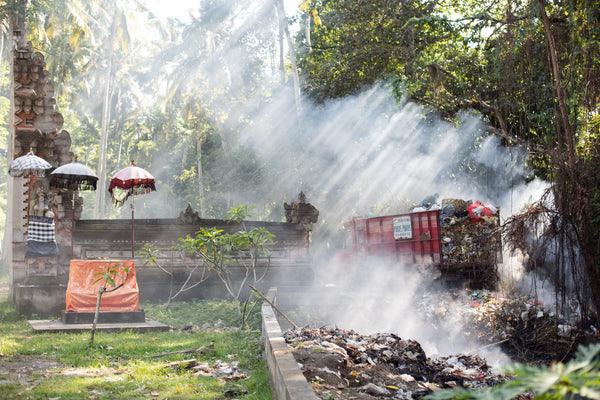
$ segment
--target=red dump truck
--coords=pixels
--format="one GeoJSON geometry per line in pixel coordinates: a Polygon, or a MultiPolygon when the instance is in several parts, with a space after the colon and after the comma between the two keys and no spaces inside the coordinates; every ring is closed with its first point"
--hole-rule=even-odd
{"type": "Polygon", "coordinates": [[[426,209],[420,208],[410,213],[371,217],[353,217],[351,221],[345,222],[346,237],[344,248],[338,255],[347,263],[358,265],[366,265],[371,260],[376,257],[389,262],[437,268],[447,280],[468,281],[477,285],[487,287],[493,286],[497,280],[497,265],[501,260],[501,244],[499,228],[499,210],[494,207],[487,207],[478,202],[468,204],[461,200],[451,207],[444,205],[435,209],[426,209]]]}

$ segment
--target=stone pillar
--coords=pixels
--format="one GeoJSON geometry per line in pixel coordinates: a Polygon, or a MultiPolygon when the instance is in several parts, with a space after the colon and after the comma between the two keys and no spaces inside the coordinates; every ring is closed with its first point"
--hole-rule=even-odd
{"type": "MultiPolygon", "coordinates": [[[[42,315],[48,307],[47,302],[58,301],[55,297],[61,297],[61,286],[66,282],[71,248],[65,248],[64,243],[70,243],[70,228],[66,231],[65,226],[71,226],[71,192],[50,188],[48,174],[44,177],[9,177],[7,232],[10,236],[9,263],[11,300],[21,313],[42,315]],[[57,232],[56,239],[61,251],[61,256],[53,256],[25,259],[28,219],[29,215],[54,216],[57,232]],[[20,301],[27,298],[37,298],[31,294],[36,292],[42,285],[48,293],[47,286],[57,287],[52,298],[44,299],[40,305],[43,309],[41,313],[27,306],[24,310],[20,301]],[[68,235],[68,241],[63,237],[68,235]]],[[[12,119],[9,149],[10,160],[27,154],[30,150],[50,163],[55,168],[73,160],[70,150],[71,141],[69,133],[61,129],[64,121],[62,115],[56,111],[56,103],[53,84],[49,82],[43,54],[33,51],[31,43],[26,41],[25,24],[18,20],[13,22],[12,71],[12,119]]],[[[64,291],[62,291],[62,306],[64,306],[64,291]]]]}

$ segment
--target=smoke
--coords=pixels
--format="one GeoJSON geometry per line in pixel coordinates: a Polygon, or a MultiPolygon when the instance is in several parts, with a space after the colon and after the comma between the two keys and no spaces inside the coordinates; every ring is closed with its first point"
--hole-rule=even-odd
{"type": "MultiPolygon", "coordinates": [[[[485,127],[478,116],[470,114],[459,116],[460,124],[454,125],[440,119],[417,104],[406,102],[400,105],[386,86],[376,86],[358,95],[332,101],[319,107],[310,107],[306,101],[301,128],[297,124],[291,93],[282,92],[267,104],[253,125],[243,131],[244,146],[256,152],[269,169],[278,172],[265,188],[256,188],[264,198],[294,199],[301,189],[320,211],[320,221],[314,228],[311,245],[316,275],[314,288],[308,291],[310,297],[327,306],[324,312],[327,324],[366,333],[393,332],[403,337],[418,340],[429,355],[445,355],[476,350],[478,346],[471,340],[466,340],[464,310],[435,286],[433,277],[402,265],[388,265],[375,258],[355,269],[336,254],[342,247],[342,223],[353,216],[374,214],[381,215],[405,212],[428,197],[479,200],[500,207],[506,217],[540,195],[545,188],[544,182],[527,183],[528,171],[522,166],[527,157],[523,151],[502,146],[500,139],[484,135],[485,127]],[[445,311],[443,319],[434,311],[442,305],[445,311]]],[[[479,351],[490,363],[505,364],[508,359],[493,347],[479,351]]]]}
{"type": "Polygon", "coordinates": [[[484,135],[485,126],[477,115],[465,114],[459,117],[460,122],[458,126],[443,120],[417,104],[406,102],[399,104],[387,86],[379,85],[355,96],[331,101],[324,105],[315,107],[305,100],[301,125],[296,121],[292,94],[283,90],[261,109],[253,125],[246,127],[240,136],[246,148],[251,148],[275,175],[269,176],[265,188],[257,187],[257,193],[268,198],[281,198],[294,200],[301,189],[321,212],[321,222],[318,228],[325,226],[328,232],[335,230],[329,224],[339,224],[353,215],[361,215],[404,212],[431,196],[438,202],[445,198],[457,198],[483,201],[508,210],[514,209],[515,188],[522,189],[527,171],[521,167],[524,156],[522,152],[502,146],[499,139],[484,135]]]}
{"type": "MultiPolygon", "coordinates": [[[[239,180],[240,172],[248,172],[248,183],[231,184],[228,192],[223,194],[229,204],[254,205],[263,217],[281,221],[283,201],[295,201],[301,190],[320,212],[319,221],[313,228],[311,247],[316,275],[314,289],[307,291],[332,308],[329,323],[348,329],[367,332],[384,331],[396,332],[404,338],[418,340],[428,353],[446,354],[472,350],[472,344],[461,340],[460,315],[451,313],[454,305],[447,303],[448,316],[432,330],[432,315],[419,308],[423,303],[431,305],[440,300],[429,297],[432,276],[422,275],[405,266],[380,265],[376,260],[353,271],[334,255],[343,247],[342,223],[357,215],[401,213],[427,200],[440,201],[444,198],[479,200],[500,207],[502,216],[508,216],[544,185],[538,181],[534,192],[527,183],[528,171],[524,168],[525,152],[503,146],[500,140],[485,133],[485,125],[478,114],[467,112],[459,116],[456,123],[445,121],[423,106],[395,98],[390,87],[384,83],[367,89],[355,95],[314,106],[308,98],[302,98],[302,109],[298,115],[292,88],[288,85],[257,90],[250,78],[265,73],[265,68],[249,61],[239,34],[234,34],[226,47],[215,50],[215,59],[201,65],[190,75],[189,87],[196,81],[207,97],[199,102],[218,124],[232,155],[219,168],[222,182],[239,180]],[[221,96],[211,97],[221,89],[221,96]]],[[[158,191],[136,201],[136,214],[139,218],[164,216],[173,217],[183,210],[184,202],[173,201],[171,182],[163,181],[157,187],[158,191]]],[[[257,22],[251,20],[268,8],[255,6],[256,13],[247,12],[248,20],[238,24],[240,31],[257,22]]],[[[200,27],[198,37],[206,37],[211,30],[200,27]]],[[[120,212],[126,219],[130,210],[125,207],[120,212]]],[[[265,76],[265,82],[275,79],[265,76]]]]}
{"type": "Polygon", "coordinates": [[[321,310],[319,324],[371,334],[382,332],[391,332],[403,338],[418,341],[428,356],[433,357],[464,353],[475,353],[485,358],[489,364],[495,367],[506,365],[510,360],[500,351],[492,346],[487,347],[478,341],[476,332],[470,332],[469,322],[473,317],[474,309],[469,307],[471,291],[466,292],[458,288],[449,290],[436,281],[437,276],[434,271],[421,269],[415,266],[402,265],[397,263],[391,264],[381,259],[372,258],[354,269],[340,259],[331,260],[326,270],[320,270],[316,275],[324,284],[321,288],[310,293],[310,298],[304,299],[304,303],[313,305],[317,302],[323,306],[325,311],[321,310]]]}

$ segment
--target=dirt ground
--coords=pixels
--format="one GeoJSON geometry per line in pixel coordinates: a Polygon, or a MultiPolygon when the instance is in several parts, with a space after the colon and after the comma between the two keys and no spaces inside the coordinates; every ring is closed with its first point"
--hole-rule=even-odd
{"type": "MultiPolygon", "coordinates": [[[[52,370],[66,367],[59,363],[44,357],[27,355],[18,355],[6,356],[0,353],[0,384],[20,383],[26,386],[30,386],[34,385],[37,379],[45,379],[52,370]]],[[[0,280],[0,301],[7,301],[9,293],[8,281],[4,278],[0,280]]]]}
{"type": "Polygon", "coordinates": [[[0,355],[0,384],[14,383],[18,383],[26,386],[30,386],[34,385],[37,379],[43,379],[47,378],[53,369],[64,368],[64,366],[57,362],[44,357],[24,355],[6,356],[0,355]]]}

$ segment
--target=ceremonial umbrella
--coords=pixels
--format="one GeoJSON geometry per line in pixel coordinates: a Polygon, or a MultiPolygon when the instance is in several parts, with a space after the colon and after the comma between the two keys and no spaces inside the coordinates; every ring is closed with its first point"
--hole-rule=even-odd
{"type": "MultiPolygon", "coordinates": [[[[31,149],[30,152],[23,156],[14,159],[9,165],[8,171],[10,176],[17,177],[34,175],[38,177],[44,177],[46,170],[52,168],[52,165],[45,160],[37,156],[36,157],[31,149]]],[[[29,199],[31,200],[31,178],[29,181],[29,199]]],[[[28,217],[29,215],[29,206],[28,208],[28,217]]]]}
{"type": "Polygon", "coordinates": [[[71,258],[73,258],[73,238],[75,215],[75,192],[83,190],[96,190],[96,186],[98,179],[97,175],[88,167],[82,164],[77,161],[77,156],[75,156],[75,160],[72,162],[61,166],[55,169],[50,175],[50,184],[54,187],[72,190],[72,210],[73,214],[72,218],[71,239],[71,258]]]}
{"type": "Polygon", "coordinates": [[[132,224],[132,260],[134,257],[134,196],[149,193],[156,190],[155,185],[155,178],[147,171],[136,166],[132,158],[131,165],[117,172],[110,181],[108,190],[111,195],[114,205],[118,207],[124,205],[125,201],[130,197],[132,198],[131,206],[132,224]]]}
{"type": "Polygon", "coordinates": [[[73,162],[61,166],[55,169],[50,175],[51,180],[50,181],[51,185],[58,188],[69,189],[73,191],[90,190],[96,190],[98,178],[93,170],[77,161],[76,155],[73,162]]]}
{"type": "Polygon", "coordinates": [[[19,177],[24,175],[28,175],[32,174],[38,177],[42,177],[45,175],[45,171],[53,166],[45,160],[39,157],[34,155],[33,151],[29,150],[31,151],[27,154],[17,158],[10,163],[8,170],[9,174],[14,177],[19,177]]]}

